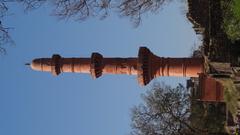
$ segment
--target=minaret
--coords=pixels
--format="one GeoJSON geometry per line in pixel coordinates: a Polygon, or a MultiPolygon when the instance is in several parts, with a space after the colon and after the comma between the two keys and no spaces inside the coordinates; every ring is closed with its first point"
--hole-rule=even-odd
{"type": "Polygon", "coordinates": [[[57,54],[53,55],[52,58],[42,58],[34,59],[31,64],[31,67],[33,70],[50,72],[54,75],[58,75],[63,72],[84,73],[90,73],[93,78],[97,78],[104,74],[119,74],[138,75],[138,82],[142,85],[146,85],[154,78],[161,76],[167,76],[190,77],[198,77],[199,73],[204,73],[204,62],[203,58],[167,58],[159,57],[153,54],[148,48],[144,47],[140,47],[138,55],[138,58],[103,58],[102,54],[96,53],[92,53],[91,58],[64,58],[57,54]]]}

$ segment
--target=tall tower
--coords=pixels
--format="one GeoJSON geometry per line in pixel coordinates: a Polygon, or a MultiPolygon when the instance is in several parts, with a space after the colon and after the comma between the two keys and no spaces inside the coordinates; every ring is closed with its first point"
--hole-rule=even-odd
{"type": "Polygon", "coordinates": [[[97,78],[104,74],[119,74],[138,75],[138,81],[140,85],[146,85],[154,78],[161,76],[167,76],[190,77],[198,77],[199,73],[204,73],[204,62],[203,58],[167,58],[159,57],[153,54],[148,48],[144,47],[140,47],[138,54],[138,58],[103,58],[102,54],[96,53],[92,53],[91,58],[64,58],[57,54],[53,55],[52,58],[42,58],[34,59],[31,64],[31,67],[33,70],[50,72],[54,75],[58,75],[63,72],[84,73],[90,73],[93,78],[97,78]]]}

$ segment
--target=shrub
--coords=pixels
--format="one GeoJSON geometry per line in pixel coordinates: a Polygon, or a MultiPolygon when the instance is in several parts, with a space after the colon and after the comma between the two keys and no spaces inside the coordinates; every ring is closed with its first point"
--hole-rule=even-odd
{"type": "Polygon", "coordinates": [[[228,5],[227,6],[226,8],[223,8],[223,14],[224,19],[223,22],[223,26],[224,30],[228,36],[228,38],[232,40],[233,42],[237,40],[240,40],[240,1],[238,0],[234,0],[227,3],[228,2],[223,2],[222,5],[224,6],[228,5]]]}

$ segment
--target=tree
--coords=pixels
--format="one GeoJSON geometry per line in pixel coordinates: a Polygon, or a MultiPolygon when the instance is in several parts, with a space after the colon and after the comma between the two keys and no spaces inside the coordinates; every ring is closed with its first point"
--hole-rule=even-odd
{"type": "Polygon", "coordinates": [[[3,0],[0,4],[0,17],[4,17],[9,9],[9,3],[16,3],[24,6],[25,11],[35,9],[41,6],[45,3],[47,3],[52,6],[53,6],[53,14],[61,18],[74,18],[79,21],[80,20],[84,20],[90,17],[100,16],[98,17],[103,18],[104,18],[108,16],[109,12],[109,10],[116,10],[122,16],[130,17],[132,21],[134,21],[138,26],[140,22],[142,14],[149,12],[153,13],[158,11],[160,8],[174,0],[3,0]]]}
{"type": "Polygon", "coordinates": [[[143,14],[148,12],[155,13],[165,5],[174,0],[122,0],[119,5],[118,8],[120,9],[120,13],[123,17],[124,16],[130,17],[131,21],[133,21],[136,26],[138,26],[140,24],[142,15],[143,14]]]}
{"type": "Polygon", "coordinates": [[[14,44],[14,42],[10,35],[9,31],[11,28],[3,24],[3,21],[6,16],[8,16],[9,12],[8,12],[10,7],[9,6],[10,3],[15,3],[23,5],[25,10],[27,11],[28,10],[34,9],[40,7],[45,0],[1,0],[0,5],[0,53],[6,53],[6,49],[5,49],[4,45],[10,45],[14,44]]]}
{"type": "MultiPolygon", "coordinates": [[[[106,18],[109,14],[110,10],[116,10],[120,15],[121,16],[125,16],[130,18],[134,23],[137,27],[140,23],[142,14],[149,12],[156,13],[161,7],[174,0],[52,0],[52,4],[54,8],[53,13],[55,15],[60,18],[74,18],[79,21],[84,20],[90,17],[100,17],[100,19],[106,18]]],[[[44,1],[46,2],[50,0],[30,0],[33,1],[44,1]]]]}
{"type": "MultiPolygon", "coordinates": [[[[10,7],[11,9],[10,3],[16,4],[22,6],[25,11],[29,11],[35,9],[36,9],[45,4],[47,4],[54,8],[52,14],[56,16],[61,19],[67,19],[72,18],[78,21],[82,21],[90,17],[99,17],[101,20],[109,16],[110,12],[116,11],[121,16],[125,17],[129,17],[132,22],[133,22],[135,26],[139,25],[141,21],[142,14],[149,12],[154,13],[158,11],[161,7],[174,0],[0,0],[0,22],[3,22],[4,18],[8,15],[10,7]]],[[[5,26],[0,23],[0,51],[5,53],[5,49],[2,46],[6,44],[13,44],[12,39],[9,33],[9,27],[5,26]]]]}
{"type": "Polygon", "coordinates": [[[2,46],[13,42],[12,41],[12,40],[9,34],[9,28],[8,28],[3,25],[1,20],[6,16],[8,9],[8,8],[5,2],[0,2],[0,53],[5,53],[6,51],[4,47],[2,46]]]}
{"type": "Polygon", "coordinates": [[[112,8],[111,5],[111,0],[78,0],[80,1],[72,0],[54,0],[53,3],[54,8],[53,13],[53,14],[62,19],[69,18],[74,18],[79,21],[85,20],[86,19],[90,17],[95,17],[97,16],[101,18],[102,19],[108,16],[109,12],[109,9],[112,8]]]}
{"type": "Polygon", "coordinates": [[[162,84],[154,84],[151,91],[147,91],[147,95],[143,95],[143,99],[146,103],[135,107],[132,110],[132,125],[133,131],[130,133],[133,135],[160,135],[164,134],[173,135],[182,134],[186,134],[186,129],[191,132],[197,132],[190,125],[188,122],[188,118],[190,113],[189,109],[190,105],[190,101],[189,94],[184,87],[180,84],[175,88],[170,88],[172,87],[162,84]]]}
{"type": "Polygon", "coordinates": [[[132,125],[131,123],[132,128],[131,135],[193,135],[216,134],[216,132],[212,132],[201,128],[191,124],[190,118],[191,112],[191,99],[190,94],[184,86],[180,84],[175,88],[171,88],[171,87],[164,84],[154,84],[151,90],[147,91],[147,94],[143,95],[144,104],[140,104],[139,106],[135,106],[132,110],[132,125]]]}
{"type": "Polygon", "coordinates": [[[5,50],[4,45],[9,44],[14,44],[14,43],[10,35],[9,34],[9,29],[11,28],[4,27],[2,23],[1,22],[0,20],[0,53],[1,53],[5,54],[6,52],[6,48],[5,50]]]}

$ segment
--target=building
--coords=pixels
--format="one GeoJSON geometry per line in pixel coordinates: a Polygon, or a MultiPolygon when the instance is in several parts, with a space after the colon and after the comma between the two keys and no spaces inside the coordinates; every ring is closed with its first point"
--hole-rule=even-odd
{"type": "Polygon", "coordinates": [[[205,73],[204,62],[204,58],[167,58],[159,57],[153,54],[148,48],[144,47],[140,47],[138,54],[138,57],[132,58],[104,58],[101,54],[97,53],[92,53],[91,58],[64,58],[59,55],[53,55],[52,58],[39,58],[32,61],[31,66],[33,70],[41,71],[50,72],[54,75],[58,75],[63,72],[82,73],[89,73],[93,78],[97,78],[104,74],[118,74],[137,75],[138,81],[140,85],[146,85],[154,78],[161,76],[167,76],[190,77],[198,77],[200,73],[205,73]]]}

